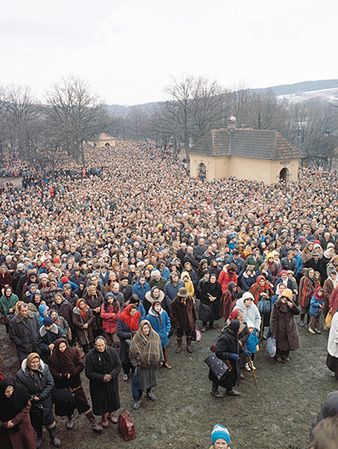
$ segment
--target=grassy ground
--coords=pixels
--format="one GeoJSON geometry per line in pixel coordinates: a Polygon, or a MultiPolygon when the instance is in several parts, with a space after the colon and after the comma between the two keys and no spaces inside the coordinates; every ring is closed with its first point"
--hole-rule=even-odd
{"type": "MultiPolygon", "coordinates": [[[[239,387],[242,394],[240,398],[227,397],[223,399],[215,399],[210,394],[210,385],[207,368],[203,361],[208,354],[210,345],[216,340],[220,329],[216,329],[203,334],[202,342],[194,344],[194,353],[190,355],[184,351],[179,355],[174,355],[175,339],[170,344],[170,360],[174,367],[171,371],[161,370],[160,385],[155,389],[159,400],[155,403],[144,400],[141,410],[132,412],[137,432],[137,439],[127,443],[122,440],[117,433],[116,426],[111,425],[102,435],[94,435],[84,417],[78,417],[73,432],[65,431],[65,420],[58,420],[59,435],[64,449],[78,448],[85,449],[115,449],[123,447],[137,449],[204,449],[209,448],[209,435],[214,423],[226,424],[231,432],[234,449],[306,449],[310,424],[317,413],[328,392],[337,389],[337,382],[325,366],[327,334],[311,336],[305,329],[300,329],[302,347],[299,351],[292,353],[290,363],[278,364],[267,357],[263,349],[256,357],[258,385],[256,389],[249,373],[239,387]]],[[[17,369],[15,353],[1,329],[0,342],[1,367],[7,374],[17,369]]],[[[120,380],[120,392],[122,406],[132,410],[132,403],[129,383],[124,383],[120,380]]],[[[47,439],[44,447],[50,447],[47,439]]]]}

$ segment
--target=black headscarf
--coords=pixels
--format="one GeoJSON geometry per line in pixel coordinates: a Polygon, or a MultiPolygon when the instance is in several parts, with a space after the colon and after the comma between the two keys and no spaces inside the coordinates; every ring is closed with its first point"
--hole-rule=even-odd
{"type": "Polygon", "coordinates": [[[13,419],[27,404],[30,398],[29,394],[24,387],[19,384],[16,384],[15,381],[9,378],[7,378],[0,382],[0,421],[7,422],[13,419]],[[11,397],[7,398],[5,394],[5,391],[8,386],[13,386],[14,390],[11,397]]]}
{"type": "Polygon", "coordinates": [[[237,336],[240,326],[240,321],[238,320],[234,320],[230,322],[230,323],[225,329],[229,331],[234,335],[237,336]]]}

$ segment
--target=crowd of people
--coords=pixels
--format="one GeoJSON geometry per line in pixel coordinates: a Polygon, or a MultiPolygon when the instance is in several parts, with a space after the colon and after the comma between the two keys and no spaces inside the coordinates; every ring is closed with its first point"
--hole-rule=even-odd
{"type": "MultiPolygon", "coordinates": [[[[43,446],[43,428],[47,428],[53,445],[58,448],[61,443],[56,431],[55,415],[67,418],[67,429],[74,427],[74,411],[85,415],[94,431],[99,433],[117,420],[120,407],[119,378],[129,383],[135,411],[142,407],[143,400],[156,401],[155,391],[160,369],[171,369],[170,352],[174,345],[177,355],[184,350],[193,355],[195,342],[218,321],[222,324],[222,331],[211,351],[227,366],[221,378],[210,368],[211,393],[214,397],[239,396],[238,383],[245,373],[258,369],[255,356],[266,340],[275,341],[275,363],[289,363],[291,352],[301,347],[297,326],[304,327],[314,337],[324,329],[329,330],[327,365],[338,381],[338,178],[336,173],[301,171],[298,182],[268,186],[257,182],[234,179],[208,181],[190,178],[179,164],[168,155],[161,154],[150,144],[123,141],[112,149],[87,155],[88,168],[84,171],[67,172],[67,167],[49,177],[36,175],[21,189],[9,186],[2,191],[0,199],[2,230],[0,237],[0,319],[16,349],[20,370],[11,378],[6,377],[0,385],[0,447],[32,449],[43,446]],[[82,387],[83,373],[89,381],[90,401],[82,387]]],[[[229,430],[219,425],[213,432],[212,443],[214,448],[230,447],[229,430]]],[[[313,449],[322,449],[330,446],[312,445],[313,449]]]]}

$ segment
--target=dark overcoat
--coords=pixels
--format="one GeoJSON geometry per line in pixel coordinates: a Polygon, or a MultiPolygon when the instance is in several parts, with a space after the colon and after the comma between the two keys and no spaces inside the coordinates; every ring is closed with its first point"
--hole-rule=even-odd
{"type": "Polygon", "coordinates": [[[211,370],[209,372],[209,378],[214,384],[230,390],[235,386],[239,378],[240,371],[239,370],[239,361],[230,360],[228,357],[229,353],[239,354],[239,348],[238,335],[234,335],[229,329],[225,328],[222,332],[216,344],[215,354],[219,359],[224,361],[230,368],[222,378],[221,380],[218,380],[211,370]]]}
{"type": "Polygon", "coordinates": [[[300,311],[298,307],[293,303],[291,308],[286,304],[282,303],[281,299],[278,299],[275,303],[272,310],[270,321],[270,329],[272,334],[276,339],[277,348],[283,351],[292,351],[297,350],[300,346],[300,341],[298,332],[294,317],[294,316],[299,315],[300,311]]]}
{"type": "Polygon", "coordinates": [[[118,377],[121,367],[121,363],[118,355],[115,349],[109,347],[102,353],[98,352],[95,348],[88,353],[85,364],[85,373],[90,383],[90,392],[94,415],[102,415],[109,412],[114,412],[120,408],[120,404],[118,382],[118,377]],[[110,382],[104,382],[104,374],[109,374],[113,377],[110,382]]]}

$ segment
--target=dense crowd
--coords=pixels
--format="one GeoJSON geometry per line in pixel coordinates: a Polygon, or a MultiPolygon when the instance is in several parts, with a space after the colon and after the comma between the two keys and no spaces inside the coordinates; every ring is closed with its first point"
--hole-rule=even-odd
{"type": "MultiPolygon", "coordinates": [[[[16,349],[21,368],[14,376],[0,383],[1,448],[40,448],[43,443],[43,427],[47,428],[54,446],[61,444],[56,432],[55,415],[67,418],[67,429],[74,428],[74,410],[86,416],[95,432],[101,432],[112,423],[117,423],[120,404],[118,378],[130,383],[134,409],[139,409],[144,399],[156,401],[155,389],[160,369],[171,369],[169,342],[176,340],[175,352],[179,354],[183,349],[193,354],[194,342],[218,320],[225,323],[218,340],[212,348],[211,359],[223,362],[222,376],[210,365],[211,394],[216,398],[241,395],[236,386],[247,371],[256,372],[255,355],[267,342],[277,363],[288,363],[291,352],[301,347],[297,326],[306,327],[313,336],[329,329],[327,364],[338,380],[338,178],[336,173],[301,170],[298,182],[268,186],[257,182],[234,179],[207,181],[190,178],[179,164],[168,155],[160,153],[152,145],[123,141],[113,148],[87,154],[87,170],[64,166],[55,171],[41,174],[33,167],[26,168],[30,180],[21,189],[9,186],[1,191],[0,210],[2,229],[0,236],[0,319],[16,349]],[[90,382],[90,402],[82,387],[82,370],[90,382]]],[[[212,432],[213,448],[229,447],[230,437],[228,430],[219,424],[212,432]]],[[[331,447],[313,443],[314,449],[331,447]]]]}

